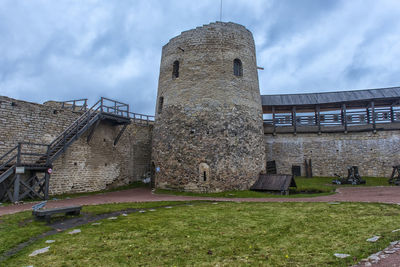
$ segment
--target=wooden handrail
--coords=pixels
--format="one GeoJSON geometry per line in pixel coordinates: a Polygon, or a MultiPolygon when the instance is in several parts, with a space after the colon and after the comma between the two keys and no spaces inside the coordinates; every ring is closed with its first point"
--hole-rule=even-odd
{"type": "Polygon", "coordinates": [[[58,136],[50,143],[50,147],[51,146],[55,143],[67,132],[79,121],[86,118],[89,114],[91,114],[99,109],[99,106],[98,108],[94,110],[94,108],[102,101],[100,100],[99,100],[89,109],[84,113],[68,127],[58,136]]]}
{"type": "Polygon", "coordinates": [[[17,154],[16,154],[4,163],[1,165],[0,166],[0,170],[4,169],[7,165],[10,165],[8,164],[17,158],[17,154]]]}
{"type": "Polygon", "coordinates": [[[10,154],[19,147],[18,146],[17,144],[16,146],[11,149],[2,156],[0,157],[0,161],[6,157],[6,156],[10,154]]]}
{"type": "MultiPolygon", "coordinates": [[[[12,161],[16,159],[16,166],[21,164],[23,156],[28,156],[43,157],[39,159],[46,159],[46,165],[50,165],[53,158],[60,153],[58,149],[65,149],[81,131],[80,128],[90,124],[92,120],[100,119],[97,117],[101,116],[101,113],[106,112],[106,108],[112,114],[116,114],[130,119],[129,105],[121,102],[102,97],[93,106],[82,114],[74,121],[49,144],[34,143],[28,142],[20,142],[14,147],[1,156],[0,160],[4,160],[7,156],[12,155],[11,159],[9,159],[1,165],[3,168],[12,161]],[[46,153],[36,153],[31,150],[25,151],[25,146],[39,146],[46,147],[46,153]],[[113,102],[112,106],[104,105],[108,102],[113,102]],[[56,152],[55,155],[51,153],[56,152]]],[[[72,102],[74,106],[77,101],[85,101],[85,107],[87,103],[87,99],[80,99],[78,100],[64,101],[63,105],[68,102],[72,102]]],[[[139,114],[141,118],[145,116],[147,123],[154,116],[150,116],[139,114]]]]}

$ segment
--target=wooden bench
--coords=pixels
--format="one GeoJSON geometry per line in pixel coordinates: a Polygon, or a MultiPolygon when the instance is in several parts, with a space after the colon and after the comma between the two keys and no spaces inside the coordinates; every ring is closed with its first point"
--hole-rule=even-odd
{"type": "Polygon", "coordinates": [[[70,207],[55,208],[39,210],[36,210],[32,211],[32,215],[35,216],[35,219],[45,221],[50,224],[51,216],[55,214],[65,213],[65,215],[80,215],[80,212],[82,208],[82,206],[68,206],[70,207]]]}

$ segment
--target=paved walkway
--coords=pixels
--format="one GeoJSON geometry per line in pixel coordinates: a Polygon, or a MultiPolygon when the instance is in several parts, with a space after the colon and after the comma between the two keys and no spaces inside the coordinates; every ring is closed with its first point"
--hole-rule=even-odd
{"type": "MultiPolygon", "coordinates": [[[[400,203],[400,187],[348,187],[337,189],[337,193],[333,195],[305,198],[223,198],[201,197],[176,196],[172,195],[154,194],[147,188],[138,188],[114,192],[93,195],[61,200],[52,200],[48,201],[46,208],[64,207],[74,205],[93,205],[111,203],[141,202],[164,201],[178,201],[201,200],[226,201],[255,202],[328,202],[332,201],[359,202],[400,203]]],[[[31,209],[35,203],[27,203],[23,204],[0,207],[0,215],[10,214],[31,209]]]]}

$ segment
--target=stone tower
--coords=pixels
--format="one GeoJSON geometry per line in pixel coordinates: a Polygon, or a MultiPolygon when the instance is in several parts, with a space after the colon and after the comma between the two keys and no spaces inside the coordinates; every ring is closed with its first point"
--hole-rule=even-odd
{"type": "Polygon", "coordinates": [[[160,70],[155,122],[153,134],[153,149],[152,154],[155,171],[155,187],[200,192],[214,192],[239,189],[248,189],[265,169],[265,156],[262,112],[257,70],[254,39],[251,32],[243,26],[233,23],[216,22],[183,32],[163,46],[160,70]]]}

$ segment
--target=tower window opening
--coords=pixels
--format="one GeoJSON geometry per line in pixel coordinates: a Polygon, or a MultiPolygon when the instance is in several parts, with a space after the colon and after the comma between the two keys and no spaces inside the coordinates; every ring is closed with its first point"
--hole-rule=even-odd
{"type": "Polygon", "coordinates": [[[240,59],[235,59],[233,62],[233,67],[234,75],[238,77],[244,76],[243,75],[242,63],[240,59]]]}
{"type": "Polygon", "coordinates": [[[158,114],[161,114],[163,106],[164,98],[165,97],[161,97],[159,98],[158,109],[158,114]]]}
{"type": "Polygon", "coordinates": [[[178,78],[179,76],[179,61],[175,61],[173,64],[173,70],[172,77],[174,78],[178,78]]]}
{"type": "Polygon", "coordinates": [[[200,163],[199,168],[199,182],[207,182],[209,181],[211,176],[210,175],[210,167],[205,163],[200,163]]]}

